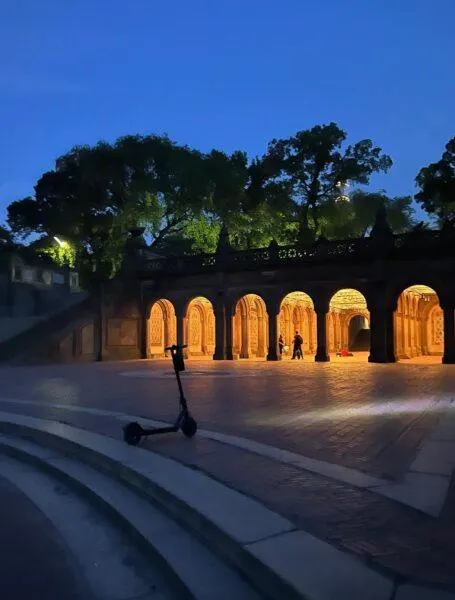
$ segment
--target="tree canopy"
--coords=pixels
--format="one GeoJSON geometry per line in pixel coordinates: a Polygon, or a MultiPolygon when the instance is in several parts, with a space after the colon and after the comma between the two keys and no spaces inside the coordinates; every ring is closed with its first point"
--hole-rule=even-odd
{"type": "Polygon", "coordinates": [[[77,146],[56,160],[55,167],[41,176],[34,187],[34,196],[12,202],[8,208],[8,223],[14,235],[22,239],[33,233],[42,236],[37,248],[60,262],[72,259],[84,277],[96,270],[111,277],[119,268],[127,232],[130,228],[143,226],[152,250],[164,253],[186,254],[215,251],[222,224],[228,228],[232,247],[242,249],[264,247],[274,240],[281,244],[309,241],[319,235],[331,238],[364,236],[368,233],[379,205],[384,202],[392,226],[398,233],[412,226],[412,206],[410,197],[388,198],[384,192],[372,193],[354,189],[347,201],[346,184],[367,184],[372,173],[388,171],[393,161],[368,139],[346,146],[347,134],[333,123],[298,132],[288,139],[272,140],[264,156],[250,160],[245,152],[238,150],[230,154],[215,149],[206,153],[178,144],[165,136],[124,136],[112,143],[100,142],[93,146],[77,146]],[[55,244],[55,236],[69,244],[74,254],[62,245],[46,251],[45,244],[55,244]]]}
{"type": "Polygon", "coordinates": [[[334,123],[322,126],[318,125],[308,130],[300,131],[290,138],[272,140],[265,155],[261,160],[265,180],[284,187],[287,193],[278,196],[285,201],[284,210],[298,222],[300,239],[304,240],[322,233],[322,213],[328,204],[332,205],[341,197],[343,186],[348,182],[366,185],[374,172],[386,172],[392,165],[392,160],[368,139],[343,147],[347,134],[334,123]]]}
{"type": "Polygon", "coordinates": [[[416,178],[416,183],[420,190],[415,197],[416,199],[428,213],[433,214],[438,218],[441,223],[448,222],[455,223],[455,136],[447,144],[440,160],[421,169],[416,178]]]}

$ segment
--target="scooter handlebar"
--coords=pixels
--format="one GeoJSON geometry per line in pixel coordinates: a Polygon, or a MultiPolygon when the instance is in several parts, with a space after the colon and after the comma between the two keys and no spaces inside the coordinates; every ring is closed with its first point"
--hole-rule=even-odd
{"type": "Polygon", "coordinates": [[[188,346],[187,344],[181,345],[175,345],[175,344],[173,345],[165,348],[165,351],[170,351],[174,350],[187,348],[188,346]]]}

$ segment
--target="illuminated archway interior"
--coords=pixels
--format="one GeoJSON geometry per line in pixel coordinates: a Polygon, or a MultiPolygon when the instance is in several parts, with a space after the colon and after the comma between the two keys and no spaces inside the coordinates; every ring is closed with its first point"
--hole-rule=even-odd
{"type": "Polygon", "coordinates": [[[436,292],[431,288],[425,285],[414,285],[404,290],[399,297],[394,317],[394,332],[395,354],[397,359],[407,359],[419,356],[442,356],[444,349],[444,338],[443,315],[436,292]]]}
{"type": "Polygon", "coordinates": [[[268,332],[268,317],[265,304],[261,297],[255,294],[249,294],[244,296],[237,302],[233,322],[233,352],[234,358],[263,358],[267,355],[268,332]]]}
{"type": "Polygon", "coordinates": [[[370,317],[366,300],[362,293],[355,289],[349,288],[339,290],[334,294],[330,302],[329,309],[327,316],[327,347],[329,353],[338,353],[345,349],[354,352],[365,352],[369,350],[370,346],[370,317]]]}
{"type": "Polygon", "coordinates": [[[171,302],[165,299],[160,299],[152,305],[148,322],[148,357],[153,358],[162,357],[166,354],[164,348],[176,343],[176,318],[174,308],[171,302]]]}
{"type": "Polygon", "coordinates": [[[292,347],[294,335],[298,331],[303,338],[303,350],[304,354],[315,354],[317,345],[317,327],[313,301],[309,295],[303,292],[296,291],[286,295],[281,304],[279,320],[279,333],[282,335],[285,345],[289,347],[289,351],[283,355],[284,357],[292,355],[292,347]]]}
{"type": "Polygon", "coordinates": [[[186,315],[185,338],[185,342],[188,346],[187,352],[188,356],[202,357],[203,356],[212,356],[215,348],[215,317],[212,304],[207,298],[200,296],[193,299],[188,306],[186,315]]]}

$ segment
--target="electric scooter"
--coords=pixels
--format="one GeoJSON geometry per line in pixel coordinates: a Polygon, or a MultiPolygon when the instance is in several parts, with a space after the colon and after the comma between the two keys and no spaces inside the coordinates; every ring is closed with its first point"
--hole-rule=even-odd
{"type": "Polygon", "coordinates": [[[185,366],[183,354],[183,349],[187,347],[186,345],[173,345],[165,349],[166,352],[170,351],[173,363],[174,370],[178,384],[180,411],[174,425],[170,426],[146,429],[136,422],[131,422],[123,428],[123,438],[126,443],[130,445],[138,445],[142,437],[153,435],[176,432],[180,429],[186,437],[191,438],[196,434],[197,428],[197,421],[191,416],[189,412],[180,377],[180,372],[185,371],[185,366]]]}

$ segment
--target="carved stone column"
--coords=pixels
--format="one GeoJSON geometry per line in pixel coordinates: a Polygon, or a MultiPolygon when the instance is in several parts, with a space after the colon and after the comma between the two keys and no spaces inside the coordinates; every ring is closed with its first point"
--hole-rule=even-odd
{"type": "MultiPolygon", "coordinates": [[[[213,357],[213,360],[225,360],[226,358],[227,341],[226,312],[225,307],[223,302],[219,302],[214,308],[215,320],[215,349],[213,357]]],[[[232,324],[231,329],[232,331],[232,324]]]]}
{"type": "Polygon", "coordinates": [[[394,311],[392,307],[387,305],[383,299],[379,299],[376,303],[369,307],[370,313],[371,343],[368,361],[375,363],[384,363],[395,362],[394,337],[393,331],[394,323],[394,311]]]}
{"type": "Polygon", "coordinates": [[[148,359],[148,320],[147,315],[144,309],[141,311],[140,326],[140,353],[141,359],[148,359]]]}
{"type": "Polygon", "coordinates": [[[269,325],[268,330],[268,346],[267,361],[276,361],[281,360],[281,356],[279,352],[278,341],[279,333],[279,311],[277,315],[275,311],[273,313],[269,312],[268,317],[268,321],[269,325]]]}
{"type": "MultiPolygon", "coordinates": [[[[187,320],[186,312],[183,308],[179,307],[178,309],[177,306],[175,310],[176,316],[176,331],[177,345],[189,344],[187,326],[187,320]]],[[[183,351],[184,358],[188,358],[189,354],[187,347],[183,351]]]]}
{"type": "Polygon", "coordinates": [[[442,360],[442,364],[455,364],[455,318],[454,314],[455,306],[455,301],[451,301],[443,306],[444,330],[444,352],[442,360]]]}
{"type": "Polygon", "coordinates": [[[326,362],[330,361],[330,357],[328,351],[327,326],[327,316],[329,309],[329,302],[320,302],[315,305],[317,328],[317,348],[315,358],[315,362],[326,362]]]}
{"type": "Polygon", "coordinates": [[[234,317],[233,309],[229,306],[225,306],[225,341],[226,339],[225,356],[226,360],[234,360],[233,345],[233,339],[234,317]]]}

